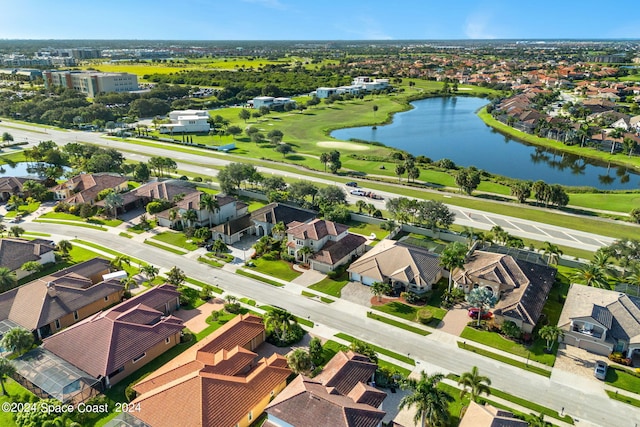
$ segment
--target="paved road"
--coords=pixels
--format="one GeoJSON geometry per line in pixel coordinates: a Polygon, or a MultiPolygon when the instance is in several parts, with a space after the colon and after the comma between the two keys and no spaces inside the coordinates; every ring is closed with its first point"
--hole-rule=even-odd
{"type": "MultiPolygon", "coordinates": [[[[205,176],[216,176],[217,170],[213,168],[223,166],[239,159],[231,157],[227,160],[223,158],[207,157],[210,153],[202,149],[204,156],[171,151],[171,144],[166,144],[167,148],[146,147],[121,141],[116,141],[103,138],[98,133],[53,130],[18,124],[11,124],[12,128],[3,128],[4,122],[0,122],[0,132],[10,132],[16,141],[25,140],[31,144],[50,139],[62,144],[79,141],[102,145],[118,149],[127,150],[126,157],[133,160],[145,161],[151,156],[170,156],[178,163],[179,169],[205,176]]],[[[456,215],[456,224],[487,230],[496,225],[500,226],[511,234],[521,237],[593,251],[612,243],[616,239],[591,233],[570,230],[550,225],[472,209],[465,209],[450,205],[449,207],[456,215]]],[[[265,175],[274,174],[300,179],[304,172],[296,173],[261,167],[256,168],[265,175]]],[[[327,184],[338,184],[328,175],[326,179],[306,176],[306,179],[327,184]]],[[[385,204],[384,200],[375,200],[364,198],[368,203],[372,203],[378,208],[383,209],[385,204]]],[[[364,197],[349,195],[351,187],[343,186],[348,195],[348,200],[352,203],[364,197]]],[[[385,198],[399,197],[396,193],[375,191],[385,198]]],[[[580,221],[577,215],[575,221],[580,221]]],[[[637,232],[640,236],[640,227],[637,232]]]]}
{"type": "Polygon", "coordinates": [[[504,391],[559,411],[564,407],[564,412],[575,418],[587,420],[596,425],[633,427],[640,423],[640,409],[609,399],[604,392],[601,383],[594,381],[578,381],[567,375],[554,375],[548,378],[521,370],[458,348],[452,335],[436,332],[424,338],[366,317],[366,307],[343,300],[337,300],[332,304],[326,304],[300,296],[303,287],[293,284],[278,288],[222,270],[211,268],[194,260],[119,236],[116,230],[102,231],[57,224],[33,223],[26,222],[20,225],[27,230],[52,233],[54,239],[75,237],[93,242],[125,253],[166,269],[178,264],[190,277],[213,284],[240,297],[249,297],[261,303],[280,306],[299,316],[308,317],[315,322],[417,359],[418,367],[431,372],[453,372],[459,374],[477,365],[482,374],[490,377],[494,386],[504,391]]]}

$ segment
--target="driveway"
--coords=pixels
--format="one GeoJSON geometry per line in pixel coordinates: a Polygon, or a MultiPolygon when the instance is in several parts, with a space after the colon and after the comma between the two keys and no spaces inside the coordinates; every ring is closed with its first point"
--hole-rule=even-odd
{"type": "Polygon", "coordinates": [[[554,370],[557,369],[597,381],[594,375],[595,361],[602,360],[609,363],[606,356],[597,355],[597,354],[589,352],[583,349],[561,343],[557,355],[556,361],[554,365],[554,370]]]}
{"type": "Polygon", "coordinates": [[[449,310],[443,319],[440,323],[437,328],[442,331],[456,336],[460,336],[467,323],[471,320],[468,315],[468,309],[457,304],[455,307],[449,310]]]}
{"type": "Polygon", "coordinates": [[[290,281],[293,283],[307,287],[314,284],[319,282],[325,278],[326,278],[326,275],[318,271],[309,269],[303,271],[301,275],[290,281]]]}
{"type": "Polygon", "coordinates": [[[350,282],[345,286],[344,286],[341,292],[341,298],[348,301],[368,307],[371,305],[371,299],[373,295],[370,287],[357,282],[350,282]]]}

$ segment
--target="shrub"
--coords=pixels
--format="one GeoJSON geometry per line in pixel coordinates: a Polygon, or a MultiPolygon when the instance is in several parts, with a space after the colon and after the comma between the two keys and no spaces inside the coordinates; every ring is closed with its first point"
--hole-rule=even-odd
{"type": "Polygon", "coordinates": [[[237,314],[241,312],[241,307],[240,303],[236,302],[234,303],[227,303],[224,305],[224,309],[229,313],[233,314],[237,314]]]}
{"type": "Polygon", "coordinates": [[[271,331],[269,331],[267,338],[267,342],[268,342],[279,347],[285,347],[297,343],[302,340],[306,332],[304,330],[299,324],[295,323],[291,325],[291,328],[285,336],[283,341],[281,341],[278,336],[271,331]]]}
{"type": "Polygon", "coordinates": [[[417,317],[419,322],[426,325],[430,323],[433,318],[433,314],[431,310],[426,308],[425,308],[418,310],[417,317]]]}
{"type": "Polygon", "coordinates": [[[615,352],[613,353],[612,353],[608,356],[609,360],[613,361],[613,362],[621,364],[627,366],[631,366],[632,362],[630,358],[626,358],[619,352],[615,352]]]}
{"type": "Polygon", "coordinates": [[[135,385],[132,383],[125,388],[125,396],[128,402],[130,402],[134,400],[137,396],[137,392],[133,389],[133,385],[135,385]]]}
{"type": "Polygon", "coordinates": [[[501,330],[504,335],[513,339],[519,339],[522,334],[522,332],[520,328],[512,321],[505,321],[502,325],[501,330]]]}

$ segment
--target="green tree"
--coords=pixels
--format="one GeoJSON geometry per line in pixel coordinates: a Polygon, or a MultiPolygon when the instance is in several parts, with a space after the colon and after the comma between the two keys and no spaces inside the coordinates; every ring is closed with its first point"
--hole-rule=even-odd
{"type": "Polygon", "coordinates": [[[377,353],[372,345],[356,339],[356,340],[352,341],[349,347],[350,350],[354,352],[368,357],[371,362],[377,364],[378,362],[378,357],[377,353]]]}
{"type": "Polygon", "coordinates": [[[17,238],[19,238],[25,231],[22,227],[18,226],[12,226],[9,230],[9,235],[11,235],[17,238]]]}
{"type": "Polygon", "coordinates": [[[416,411],[414,418],[414,422],[422,427],[429,426],[437,427],[447,425],[449,420],[448,406],[454,399],[445,391],[439,388],[438,385],[445,376],[441,374],[436,374],[429,376],[423,371],[422,371],[418,380],[411,378],[406,379],[402,382],[401,387],[406,390],[410,390],[410,393],[404,396],[399,403],[398,410],[400,411],[405,408],[415,407],[416,411]]]}
{"type": "Polygon", "coordinates": [[[5,387],[5,383],[6,379],[11,377],[16,374],[16,369],[11,360],[2,357],[0,360],[0,385],[2,389],[3,395],[7,395],[5,387]]]}
{"type": "Polygon", "coordinates": [[[451,292],[453,271],[458,268],[464,269],[465,260],[467,251],[467,247],[461,242],[450,242],[442,252],[440,258],[440,265],[448,270],[448,291],[451,292]]]}
{"type": "Polygon", "coordinates": [[[280,342],[284,342],[288,333],[291,329],[293,324],[297,322],[296,318],[288,311],[278,308],[274,308],[274,309],[266,313],[264,319],[265,326],[272,329],[274,333],[280,342]]]}
{"type": "Polygon", "coordinates": [[[313,337],[309,343],[309,353],[312,362],[314,366],[319,366],[323,361],[323,347],[321,342],[318,337],[313,337]]]}
{"type": "Polygon", "coordinates": [[[524,203],[531,195],[531,182],[517,182],[512,184],[510,188],[512,195],[516,197],[519,203],[524,203]]]}
{"type": "Polygon", "coordinates": [[[184,222],[185,220],[188,227],[192,227],[194,223],[198,218],[197,212],[193,209],[188,209],[182,214],[182,218],[184,222]]]}
{"type": "Polygon", "coordinates": [[[204,209],[208,213],[209,219],[209,225],[212,226],[214,225],[213,214],[219,210],[219,206],[217,198],[211,194],[205,193],[201,196],[199,205],[200,209],[204,209]]]}
{"type": "Polygon", "coordinates": [[[33,273],[41,270],[43,267],[41,264],[36,261],[28,261],[23,264],[22,263],[21,269],[30,273],[33,273]]]}
{"type": "Polygon", "coordinates": [[[544,250],[543,254],[548,256],[548,263],[557,265],[559,257],[564,253],[558,246],[547,241],[544,241],[544,250]]]}
{"type": "Polygon", "coordinates": [[[15,274],[9,268],[5,267],[0,267],[0,292],[4,292],[15,287],[17,283],[17,279],[15,274]]]}
{"type": "Polygon", "coordinates": [[[357,200],[356,204],[355,205],[358,210],[358,214],[359,212],[361,214],[363,210],[367,208],[367,204],[365,201],[361,200],[357,200]]]}
{"type": "Polygon", "coordinates": [[[298,348],[290,352],[287,356],[287,363],[289,367],[295,374],[299,374],[308,375],[312,369],[312,360],[309,353],[306,349],[302,348],[298,348]]]}
{"type": "Polygon", "coordinates": [[[466,194],[471,195],[473,191],[477,188],[480,183],[480,175],[478,171],[474,168],[470,167],[471,168],[462,169],[458,171],[455,177],[455,182],[466,194]]]}
{"type": "Polygon", "coordinates": [[[64,256],[68,256],[69,252],[73,249],[73,246],[71,242],[67,240],[60,240],[57,244],[56,246],[58,251],[60,251],[64,256]]]}
{"type": "Polygon", "coordinates": [[[179,286],[185,281],[186,277],[185,273],[179,267],[175,266],[171,268],[167,274],[167,282],[172,285],[177,286],[179,286]]]}
{"type": "Polygon", "coordinates": [[[473,307],[478,308],[478,326],[480,325],[481,317],[482,313],[487,309],[494,306],[497,301],[497,297],[494,294],[492,289],[487,287],[479,287],[471,290],[467,297],[467,302],[473,307]]]}
{"type": "Polygon", "coordinates": [[[557,326],[553,325],[548,325],[541,327],[538,333],[540,337],[545,340],[547,345],[546,347],[548,352],[551,353],[554,343],[556,342],[564,337],[564,331],[557,326]]]}
{"type": "Polygon", "coordinates": [[[473,366],[469,372],[465,372],[459,377],[458,385],[462,386],[460,397],[462,398],[467,394],[469,394],[471,401],[476,402],[479,396],[483,394],[490,395],[491,393],[490,387],[491,381],[488,377],[480,375],[477,366],[473,366]]]}
{"type": "Polygon", "coordinates": [[[391,286],[389,283],[382,281],[375,281],[371,286],[371,291],[374,296],[377,297],[378,302],[382,302],[382,296],[391,292],[391,286]]]}
{"type": "Polygon", "coordinates": [[[320,162],[324,165],[324,172],[326,172],[327,165],[331,160],[329,153],[322,152],[324,153],[321,153],[319,158],[320,162]]]}
{"type": "Polygon", "coordinates": [[[251,115],[250,111],[244,108],[242,108],[239,113],[238,116],[238,117],[246,123],[247,121],[251,116],[251,115]]]}
{"type": "Polygon", "coordinates": [[[15,354],[20,355],[30,349],[34,343],[34,335],[29,331],[21,327],[14,327],[4,334],[0,341],[0,345],[4,348],[9,350],[15,354]]]}
{"type": "Polygon", "coordinates": [[[275,148],[275,149],[278,153],[282,154],[283,158],[288,154],[292,152],[293,148],[289,144],[285,143],[279,143],[275,148]]]}
{"type": "Polygon", "coordinates": [[[140,272],[146,277],[148,281],[153,281],[159,272],[158,268],[150,264],[148,264],[140,267],[140,272]]]}
{"type": "Polygon", "coordinates": [[[2,142],[4,143],[9,142],[13,142],[14,140],[13,136],[9,133],[7,132],[3,132],[2,137],[2,142]]]}
{"type": "Polygon", "coordinates": [[[110,263],[111,267],[117,270],[123,270],[123,265],[130,266],[131,264],[131,259],[129,256],[123,255],[119,255],[112,259],[110,263]]]}
{"type": "Polygon", "coordinates": [[[403,174],[405,173],[406,169],[404,165],[402,164],[397,164],[395,168],[395,173],[399,180],[400,181],[403,174]]]}
{"type": "Polygon", "coordinates": [[[110,215],[111,213],[114,218],[117,217],[117,208],[124,206],[124,200],[122,195],[118,193],[112,192],[106,196],[104,200],[104,204],[105,208],[110,215]]]}
{"type": "Polygon", "coordinates": [[[302,256],[302,262],[307,264],[309,255],[312,255],[314,252],[312,248],[308,246],[304,246],[297,251],[298,255],[302,256]]]}
{"type": "Polygon", "coordinates": [[[579,268],[576,272],[571,275],[572,279],[587,286],[605,289],[610,289],[610,286],[608,282],[608,276],[605,268],[592,262],[579,268]]]}

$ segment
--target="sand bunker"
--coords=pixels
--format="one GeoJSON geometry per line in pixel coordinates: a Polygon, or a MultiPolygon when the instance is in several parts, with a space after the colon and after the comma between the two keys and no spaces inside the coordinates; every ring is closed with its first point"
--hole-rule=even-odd
{"type": "Polygon", "coordinates": [[[371,149],[368,145],[349,142],[335,141],[321,141],[316,143],[319,147],[340,149],[356,151],[365,151],[371,149]]]}

